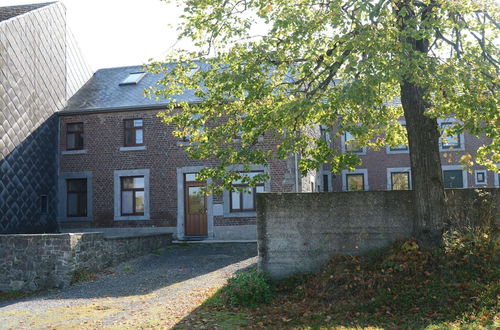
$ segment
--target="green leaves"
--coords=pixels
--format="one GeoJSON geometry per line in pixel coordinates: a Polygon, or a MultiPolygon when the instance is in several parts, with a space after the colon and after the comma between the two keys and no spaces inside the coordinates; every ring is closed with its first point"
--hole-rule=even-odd
{"type": "Polygon", "coordinates": [[[463,122],[463,129],[477,136],[484,135],[492,142],[479,148],[475,161],[494,169],[500,154],[500,113],[498,109],[499,35],[499,5],[493,1],[466,0],[462,1],[440,0],[416,1],[404,0],[380,1],[344,0],[321,1],[245,0],[178,0],[185,7],[184,23],[180,26],[181,38],[189,38],[198,48],[197,52],[179,50],[169,56],[165,61],[179,63],[173,67],[152,62],[150,70],[164,73],[164,79],[148,91],[150,96],[171,99],[171,106],[162,116],[165,123],[174,127],[174,136],[190,136],[188,152],[192,157],[217,159],[223,167],[239,164],[267,165],[271,157],[284,159],[295,153],[299,154],[303,171],[317,168],[321,162],[329,162],[336,171],[359,164],[353,157],[330,150],[310,128],[328,124],[339,132],[350,131],[362,145],[375,147],[406,144],[406,134],[397,122],[403,114],[398,100],[402,80],[420,84],[430,105],[427,115],[436,118],[454,117],[463,122]],[[199,98],[199,104],[188,104],[175,99],[187,89],[199,98]],[[425,51],[416,50],[417,45],[424,47],[425,51]]]}

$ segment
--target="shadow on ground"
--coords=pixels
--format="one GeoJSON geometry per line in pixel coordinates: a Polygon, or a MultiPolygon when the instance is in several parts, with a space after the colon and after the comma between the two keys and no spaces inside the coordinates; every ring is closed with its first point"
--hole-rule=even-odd
{"type": "Polygon", "coordinates": [[[164,247],[158,255],[153,253],[129,261],[110,268],[104,272],[97,273],[95,279],[81,283],[59,290],[55,290],[16,300],[5,301],[0,303],[0,308],[20,302],[27,302],[36,300],[87,299],[113,297],[124,297],[142,295],[194,278],[201,276],[253,257],[257,256],[257,248],[255,243],[232,243],[230,244],[204,244],[172,245],[164,247]]]}

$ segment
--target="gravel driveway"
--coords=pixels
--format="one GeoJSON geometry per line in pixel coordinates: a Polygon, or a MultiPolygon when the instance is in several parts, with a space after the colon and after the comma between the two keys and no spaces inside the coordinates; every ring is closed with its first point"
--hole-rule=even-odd
{"type": "Polygon", "coordinates": [[[197,307],[208,297],[226,282],[227,278],[237,271],[255,264],[257,251],[255,243],[232,244],[202,244],[174,245],[164,248],[160,254],[150,254],[121,264],[97,275],[95,280],[82,283],[60,290],[15,301],[0,302],[0,329],[48,328],[53,329],[138,328],[170,328],[197,307]]]}

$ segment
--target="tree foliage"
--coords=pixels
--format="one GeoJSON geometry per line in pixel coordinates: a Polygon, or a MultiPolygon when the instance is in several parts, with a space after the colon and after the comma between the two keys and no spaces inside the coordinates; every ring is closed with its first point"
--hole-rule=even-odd
{"type": "Polygon", "coordinates": [[[421,87],[428,107],[426,114],[432,118],[455,117],[459,122],[448,131],[449,135],[466,131],[474,135],[485,135],[490,141],[479,148],[475,159],[463,158],[467,163],[476,162],[498,172],[495,164],[500,163],[499,56],[500,6],[493,0],[177,0],[178,5],[184,7],[183,24],[179,27],[180,37],[192,40],[198,51],[179,50],[169,56],[166,61],[179,63],[173,69],[160,63],[151,63],[150,70],[164,73],[164,78],[148,92],[155,96],[172,100],[171,107],[162,114],[165,123],[174,125],[176,137],[189,136],[188,154],[197,159],[215,158],[221,165],[204,171],[202,177],[224,178],[222,186],[228,186],[239,174],[226,170],[236,164],[256,164],[267,165],[270,158],[285,158],[294,152],[301,155],[300,168],[303,172],[318,168],[324,163],[330,163],[334,172],[359,165],[358,156],[342,153],[339,148],[331,148],[319,137],[304,133],[307,129],[321,124],[339,127],[339,132],[351,132],[360,144],[378,149],[386,144],[397,146],[407,142],[404,128],[397,121],[404,114],[399,101],[402,82],[409,81],[421,87]],[[200,102],[196,104],[179,103],[175,97],[185,89],[193,89],[200,102]],[[429,51],[423,53],[404,40],[424,43],[429,51]]]}

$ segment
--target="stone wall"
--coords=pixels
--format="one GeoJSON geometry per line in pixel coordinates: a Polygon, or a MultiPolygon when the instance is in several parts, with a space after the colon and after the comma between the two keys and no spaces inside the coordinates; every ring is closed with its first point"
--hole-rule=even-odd
{"type": "MultiPolygon", "coordinates": [[[[308,273],[318,269],[335,254],[357,254],[373,249],[383,247],[398,239],[410,237],[412,233],[412,219],[413,215],[412,200],[412,191],[372,191],[370,192],[351,192],[295,194],[259,194],[257,198],[258,206],[258,218],[257,222],[258,234],[259,268],[267,272],[274,278],[280,278],[297,273],[308,273]]],[[[494,216],[498,222],[500,207],[494,209],[496,205],[500,205],[500,189],[484,189],[490,196],[488,202],[474,190],[457,189],[447,191],[451,213],[458,222],[472,223],[474,219],[494,216]]]]}
{"type": "Polygon", "coordinates": [[[37,290],[49,288],[59,288],[69,285],[75,272],[80,271],[92,272],[106,268],[134,257],[142,255],[171,243],[171,234],[154,234],[131,237],[104,237],[102,233],[67,233],[63,234],[33,234],[11,235],[0,235],[0,291],[25,290],[37,290]]]}

